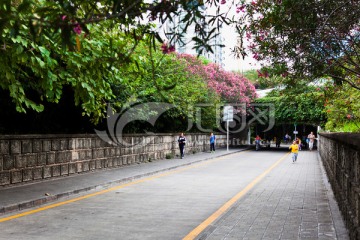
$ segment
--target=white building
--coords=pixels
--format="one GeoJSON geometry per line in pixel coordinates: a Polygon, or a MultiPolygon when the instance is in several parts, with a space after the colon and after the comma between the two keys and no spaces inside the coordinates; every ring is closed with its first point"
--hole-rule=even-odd
{"type": "MultiPolygon", "coordinates": [[[[186,11],[182,11],[180,10],[179,14],[173,17],[173,22],[167,21],[160,29],[161,35],[167,39],[169,39],[170,44],[175,43],[176,52],[181,53],[185,53],[195,55],[199,55],[204,57],[212,62],[224,67],[225,53],[223,47],[220,46],[224,44],[224,39],[221,32],[222,28],[216,29],[212,36],[216,35],[208,43],[211,47],[213,52],[202,49],[201,53],[194,48],[196,42],[192,38],[197,36],[197,32],[195,28],[195,22],[188,26],[186,32],[184,32],[187,22],[182,22],[186,15],[186,11]],[[169,32],[175,32],[177,35],[173,41],[171,41],[170,36],[165,35],[169,32]]],[[[200,25],[205,31],[209,32],[213,27],[208,26],[205,22],[201,22],[200,25]]],[[[207,10],[205,6],[201,6],[200,9],[205,16],[207,14],[207,10]]]]}

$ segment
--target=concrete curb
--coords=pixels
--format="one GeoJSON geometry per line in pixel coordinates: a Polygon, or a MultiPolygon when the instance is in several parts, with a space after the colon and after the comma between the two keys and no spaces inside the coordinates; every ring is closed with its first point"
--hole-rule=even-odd
{"type": "Polygon", "coordinates": [[[213,159],[220,157],[234,154],[251,149],[250,147],[246,147],[248,148],[240,149],[237,151],[216,156],[207,157],[203,159],[194,161],[154,171],[137,175],[131,177],[123,178],[109,182],[103,183],[66,192],[35,199],[22,202],[11,205],[5,206],[0,208],[0,215],[35,207],[49,203],[67,197],[77,194],[83,193],[94,190],[98,189],[99,190],[105,189],[110,187],[121,183],[125,183],[130,182],[142,178],[155,175],[160,173],[195,164],[213,159]]]}

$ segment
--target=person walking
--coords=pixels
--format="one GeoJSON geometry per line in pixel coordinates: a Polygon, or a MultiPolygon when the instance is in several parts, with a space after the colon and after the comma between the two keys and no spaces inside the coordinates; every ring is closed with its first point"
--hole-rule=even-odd
{"type": "Polygon", "coordinates": [[[312,133],[314,132],[312,132],[308,135],[309,143],[309,150],[312,151],[313,149],[314,144],[316,136],[312,133]]]}
{"type": "Polygon", "coordinates": [[[261,138],[258,134],[255,139],[256,150],[259,150],[260,148],[261,138]]]}
{"type": "Polygon", "coordinates": [[[279,148],[281,143],[281,137],[277,136],[279,137],[276,137],[276,147],[279,148]]]}
{"type": "Polygon", "coordinates": [[[214,134],[212,132],[210,135],[210,150],[211,154],[213,152],[215,152],[215,140],[216,138],[214,134]]]}
{"type": "Polygon", "coordinates": [[[292,156],[292,160],[294,164],[297,160],[299,148],[299,143],[297,141],[293,141],[293,143],[294,144],[290,145],[289,149],[291,149],[292,156]]]}
{"type": "Polygon", "coordinates": [[[186,143],[186,139],[184,135],[184,133],[181,133],[179,137],[178,136],[178,141],[180,152],[180,154],[181,160],[184,156],[184,150],[186,143]]]}

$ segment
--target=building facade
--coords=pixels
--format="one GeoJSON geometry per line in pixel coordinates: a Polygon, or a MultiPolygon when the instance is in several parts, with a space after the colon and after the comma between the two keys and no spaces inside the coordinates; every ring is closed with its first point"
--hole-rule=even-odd
{"type": "MultiPolygon", "coordinates": [[[[202,38],[200,37],[202,30],[208,33],[212,30],[213,26],[210,27],[206,22],[206,18],[204,19],[199,19],[196,24],[195,22],[190,24],[186,20],[185,22],[187,12],[183,10],[180,10],[177,15],[172,18],[172,21],[168,21],[163,24],[160,28],[161,35],[167,40],[169,44],[175,46],[176,52],[202,56],[212,62],[224,67],[225,54],[223,46],[224,44],[224,39],[222,35],[222,26],[217,27],[215,31],[212,34],[212,38],[209,39],[208,43],[211,47],[212,51],[208,50],[204,48],[196,50],[195,47],[195,41],[192,39],[195,37],[202,38]]],[[[198,7],[204,16],[206,16],[209,10],[203,5],[198,7]]]]}

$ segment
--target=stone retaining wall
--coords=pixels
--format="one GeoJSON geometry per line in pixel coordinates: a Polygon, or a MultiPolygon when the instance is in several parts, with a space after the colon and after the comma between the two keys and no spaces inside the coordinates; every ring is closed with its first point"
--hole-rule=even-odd
{"type": "MultiPolygon", "coordinates": [[[[179,155],[177,140],[178,136],[173,134],[141,135],[127,135],[122,138],[127,144],[127,147],[121,146],[114,146],[102,140],[95,134],[89,135],[36,135],[0,136],[0,186],[20,183],[63,176],[68,176],[73,174],[92,171],[100,169],[118,167],[131,164],[145,162],[157,159],[163,159],[172,156],[179,155]],[[143,144],[134,144],[135,143],[145,143],[143,144]]],[[[209,150],[209,134],[187,134],[186,154],[189,154],[209,150]]],[[[225,146],[226,142],[226,135],[217,135],[217,146],[225,146]]]]}
{"type": "Polygon", "coordinates": [[[338,203],[350,234],[350,239],[360,239],[360,151],[360,134],[332,133],[331,134],[325,133],[320,134],[319,147],[319,152],[338,203]]]}

